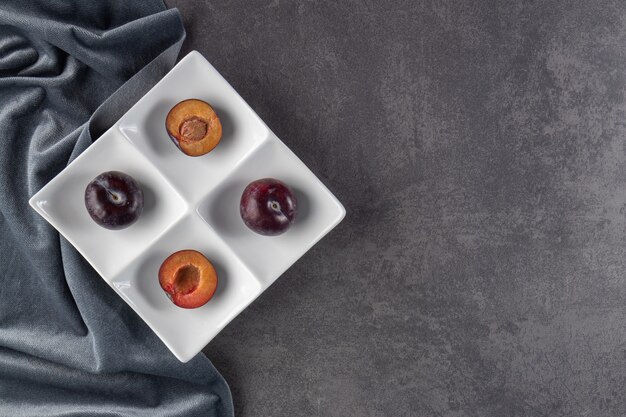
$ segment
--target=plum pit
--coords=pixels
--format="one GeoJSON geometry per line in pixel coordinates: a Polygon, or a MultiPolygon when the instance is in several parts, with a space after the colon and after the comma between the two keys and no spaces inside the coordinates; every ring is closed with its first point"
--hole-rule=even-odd
{"type": "Polygon", "coordinates": [[[195,142],[200,140],[205,137],[208,129],[208,123],[200,118],[194,116],[182,122],[179,129],[179,132],[182,140],[191,142],[195,142]]]}

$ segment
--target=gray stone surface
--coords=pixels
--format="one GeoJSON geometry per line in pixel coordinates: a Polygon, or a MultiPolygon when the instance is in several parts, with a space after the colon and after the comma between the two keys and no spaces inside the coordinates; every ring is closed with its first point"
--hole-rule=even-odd
{"type": "Polygon", "coordinates": [[[199,49],[261,116],[346,205],[348,217],[230,325],[204,350],[231,385],[238,416],[626,416],[626,151],[626,3],[617,0],[573,1],[333,1],[169,0],[168,4],[180,8],[189,34],[184,51],[199,49]]]}

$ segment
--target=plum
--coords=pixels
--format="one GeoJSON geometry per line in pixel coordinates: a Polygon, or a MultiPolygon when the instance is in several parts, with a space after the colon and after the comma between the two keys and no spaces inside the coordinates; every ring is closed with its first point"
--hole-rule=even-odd
{"type": "Polygon", "coordinates": [[[168,134],[176,146],[185,154],[191,156],[198,156],[203,155],[211,151],[220,142],[222,134],[222,128],[220,120],[211,106],[207,103],[198,99],[187,99],[176,104],[167,114],[165,123],[168,134]]]}
{"type": "Polygon", "coordinates": [[[269,178],[264,178],[251,182],[244,190],[240,202],[240,214],[246,226],[255,232],[267,236],[275,236],[284,233],[291,225],[294,221],[297,214],[297,201],[294,193],[287,185],[277,179],[269,178]]]}
{"type": "Polygon", "coordinates": [[[199,307],[207,303],[213,296],[216,290],[218,281],[217,274],[211,262],[201,253],[195,250],[186,249],[176,252],[170,255],[162,264],[159,270],[158,275],[160,285],[172,302],[179,307],[190,309],[199,307]]]}
{"type": "Polygon", "coordinates": [[[144,202],[143,191],[135,180],[127,174],[117,171],[109,171],[100,174],[86,186],[84,200],[87,211],[93,220],[102,227],[113,230],[123,229],[136,222],[143,212],[144,202]]]}

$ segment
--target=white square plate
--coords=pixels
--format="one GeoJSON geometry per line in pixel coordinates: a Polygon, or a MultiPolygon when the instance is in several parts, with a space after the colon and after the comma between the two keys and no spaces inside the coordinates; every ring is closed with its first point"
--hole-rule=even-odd
{"type": "Polygon", "coordinates": [[[184,58],[113,126],[82,154],[30,199],[30,205],[63,235],[78,250],[103,278],[155,332],[180,361],[186,362],[198,353],[209,341],[299,258],[344,218],[345,211],[342,205],[319,180],[274,134],[214,68],[198,52],[193,51],[184,58]],[[92,222],[84,206],[84,191],[88,183],[103,171],[120,170],[134,177],[142,186],[145,196],[144,213],[137,222],[127,229],[112,232],[92,222]],[[294,188],[298,202],[298,216],[295,223],[285,234],[275,237],[260,236],[249,230],[239,217],[239,201],[242,191],[249,182],[263,177],[276,177],[294,188]],[[218,288],[213,298],[202,307],[190,310],[179,308],[172,304],[159,285],[157,272],[162,262],[172,253],[182,249],[195,249],[203,253],[214,265],[218,274],[218,288]],[[175,104],[187,98],[197,98],[212,104],[223,124],[223,135],[219,145],[210,153],[200,157],[188,157],[175,147],[165,131],[165,116],[175,104]]]}

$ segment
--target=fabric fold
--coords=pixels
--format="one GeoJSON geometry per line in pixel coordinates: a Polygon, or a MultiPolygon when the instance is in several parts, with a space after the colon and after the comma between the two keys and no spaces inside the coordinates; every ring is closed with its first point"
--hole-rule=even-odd
{"type": "Polygon", "coordinates": [[[0,416],[195,416],[233,416],[232,401],[227,384],[203,354],[184,364],[178,362],[151,330],[105,283],[74,248],[28,206],[28,199],[57,174],[106,130],[175,64],[185,33],[177,10],[166,10],[161,0],[134,2],[115,0],[96,2],[39,0],[28,2],[10,0],[0,5],[0,188],[0,203],[0,416]]]}

